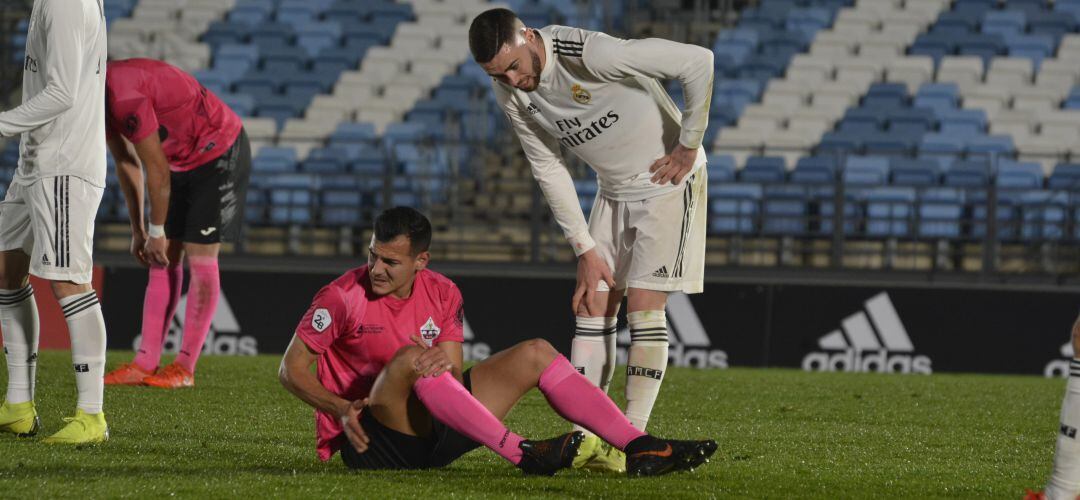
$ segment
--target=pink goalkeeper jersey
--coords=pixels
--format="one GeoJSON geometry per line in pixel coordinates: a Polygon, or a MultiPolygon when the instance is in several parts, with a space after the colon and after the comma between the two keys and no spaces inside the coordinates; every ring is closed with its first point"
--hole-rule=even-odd
{"type": "Polygon", "coordinates": [[[236,140],[242,127],[241,119],[216,96],[184,71],[161,61],[149,59],[128,59],[107,62],[106,81],[106,132],[109,137],[119,133],[133,143],[141,141],[152,133],[159,134],[163,150],[172,171],[180,172],[194,169],[222,156],[236,140]]]}
{"type": "MultiPolygon", "coordinates": [[[[320,355],[317,364],[317,378],[327,390],[349,401],[366,398],[378,374],[400,348],[411,344],[410,335],[419,335],[430,345],[445,342],[463,342],[463,299],[456,285],[443,275],[425,269],[417,273],[410,298],[401,299],[391,296],[376,296],[371,292],[367,265],[349,271],[320,290],[296,329],[296,333],[307,346],[320,355]]],[[[341,425],[335,416],[316,410],[317,449],[320,460],[327,460],[346,442],[341,425]]]]}

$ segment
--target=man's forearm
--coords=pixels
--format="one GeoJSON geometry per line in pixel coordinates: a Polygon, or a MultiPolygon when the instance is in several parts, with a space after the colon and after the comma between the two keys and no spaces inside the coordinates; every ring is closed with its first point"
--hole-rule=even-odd
{"type": "Polygon", "coordinates": [[[118,160],[116,166],[120,188],[125,198],[132,230],[140,232],[145,231],[143,209],[144,205],[143,180],[141,168],[136,164],[131,162],[118,160]]]}
{"type": "Polygon", "coordinates": [[[171,187],[169,169],[167,165],[147,165],[147,188],[150,204],[150,213],[149,218],[151,224],[160,225],[165,224],[169,203],[171,187]]]}
{"type": "Polygon", "coordinates": [[[322,386],[314,375],[308,369],[302,369],[283,367],[280,379],[283,385],[287,390],[312,407],[333,415],[338,415],[342,407],[350,402],[339,397],[322,386]]]}

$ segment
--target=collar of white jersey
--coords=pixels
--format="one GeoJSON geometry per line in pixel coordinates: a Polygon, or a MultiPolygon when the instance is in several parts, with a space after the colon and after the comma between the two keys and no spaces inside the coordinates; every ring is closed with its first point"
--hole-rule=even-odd
{"type": "Polygon", "coordinates": [[[554,72],[553,47],[553,39],[541,29],[534,29],[540,36],[544,44],[544,49],[546,54],[544,67],[542,68],[540,76],[540,84],[549,84],[554,72]]]}

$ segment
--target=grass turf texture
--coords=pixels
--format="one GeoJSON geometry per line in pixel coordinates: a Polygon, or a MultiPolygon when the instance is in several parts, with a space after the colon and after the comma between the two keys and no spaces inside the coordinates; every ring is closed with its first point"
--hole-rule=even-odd
{"type": "MultiPolygon", "coordinates": [[[[103,445],[77,448],[43,445],[39,439],[57,430],[74,410],[75,393],[68,352],[42,352],[39,365],[37,403],[45,431],[33,440],[0,435],[0,496],[68,497],[177,496],[192,497],[318,497],[367,496],[404,498],[433,497],[740,497],[760,498],[977,497],[1019,498],[1025,487],[1039,487],[1049,474],[1064,382],[1033,377],[958,375],[906,376],[868,374],[815,374],[783,369],[669,370],[649,430],[669,438],[715,438],[721,445],[713,460],[694,472],[631,480],[619,475],[564,471],[554,478],[526,477],[485,448],[469,453],[446,469],[421,471],[351,472],[337,458],[325,464],[315,458],[312,410],[285,392],[276,379],[278,356],[202,358],[195,388],[172,392],[140,387],[106,388],[105,409],[113,437],[103,445]]],[[[550,437],[568,429],[534,390],[510,413],[509,426],[526,437],[550,437]]],[[[131,359],[130,352],[109,352],[108,369],[131,359]]],[[[621,401],[623,376],[619,375],[612,393],[621,401]]],[[[0,370],[0,382],[6,383],[6,370],[0,370]]]]}

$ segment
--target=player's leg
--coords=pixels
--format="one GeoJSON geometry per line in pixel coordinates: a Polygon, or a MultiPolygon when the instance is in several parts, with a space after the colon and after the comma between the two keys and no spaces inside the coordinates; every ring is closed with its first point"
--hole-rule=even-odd
{"type": "Polygon", "coordinates": [[[1066,391],[1060,413],[1060,424],[1055,451],[1053,472],[1044,493],[1048,499],[1075,499],[1080,493],[1080,434],[1080,381],[1080,317],[1072,327],[1072,343],[1075,355],[1070,364],[1070,370],[1066,386],[1066,391]]]}
{"type": "MultiPolygon", "coordinates": [[[[593,301],[583,300],[575,314],[575,329],[571,347],[571,361],[589,380],[606,392],[614,371],[615,351],[616,315],[623,296],[621,285],[615,292],[610,291],[607,283],[601,282],[593,301]]],[[[597,194],[590,213],[589,232],[596,244],[593,249],[607,264],[615,275],[618,262],[621,233],[616,229],[618,221],[617,203],[597,194]]]]}
{"type": "Polygon", "coordinates": [[[665,310],[668,292],[701,293],[704,265],[707,180],[706,169],[702,168],[687,180],[682,190],[637,202],[627,203],[628,215],[627,222],[635,236],[632,246],[631,268],[628,280],[628,320],[631,337],[628,359],[626,390],[628,418],[640,429],[646,428],[667,369],[668,357],[668,331],[665,310]]]}
{"type": "Polygon", "coordinates": [[[103,380],[105,360],[106,330],[97,294],[92,287],[94,219],[104,190],[73,176],[58,176],[35,181],[28,194],[35,245],[30,261],[30,273],[50,281],[53,294],[58,300],[67,324],[71,340],[72,359],[78,396],[76,413],[65,427],[44,441],[50,443],[79,444],[104,441],[109,437],[103,411],[103,380]]]}
{"type": "Polygon", "coordinates": [[[186,370],[189,375],[194,376],[195,367],[210,329],[220,296],[220,280],[218,264],[218,256],[220,249],[220,243],[202,244],[185,242],[184,246],[191,276],[187,297],[182,345],[175,363],[186,370]]]}
{"type": "Polygon", "coordinates": [[[667,292],[634,288],[628,290],[628,311],[627,315],[631,341],[627,362],[627,376],[625,392],[627,401],[626,414],[638,429],[645,430],[661,386],[668,362],[668,338],[665,308],[667,297],[667,292]]]}
{"type": "Polygon", "coordinates": [[[105,385],[143,385],[145,379],[158,371],[165,338],[170,328],[180,298],[183,281],[183,243],[177,240],[169,240],[166,254],[169,260],[169,266],[150,265],[148,282],[144,297],[139,347],[132,363],[123,364],[105,375],[105,385]]]}
{"type": "MultiPolygon", "coordinates": [[[[555,411],[568,420],[586,428],[629,456],[625,468],[633,475],[654,475],[693,468],[707,460],[717,447],[714,441],[675,441],[656,438],[634,427],[609,397],[587,379],[546,341],[535,339],[521,343],[478,364],[472,370],[473,391],[477,399],[497,413],[507,412],[519,398],[533,386],[538,388],[555,411]]],[[[559,461],[553,458],[549,462],[559,461]]]]}
{"type": "Polygon", "coordinates": [[[26,185],[12,181],[0,209],[0,327],[2,331],[8,377],[8,384],[4,403],[0,407],[0,432],[8,432],[26,436],[36,434],[40,427],[34,403],[37,357],[40,328],[36,303],[28,280],[29,260],[28,249],[33,247],[33,235],[30,224],[30,213],[25,199],[26,185]]]}

